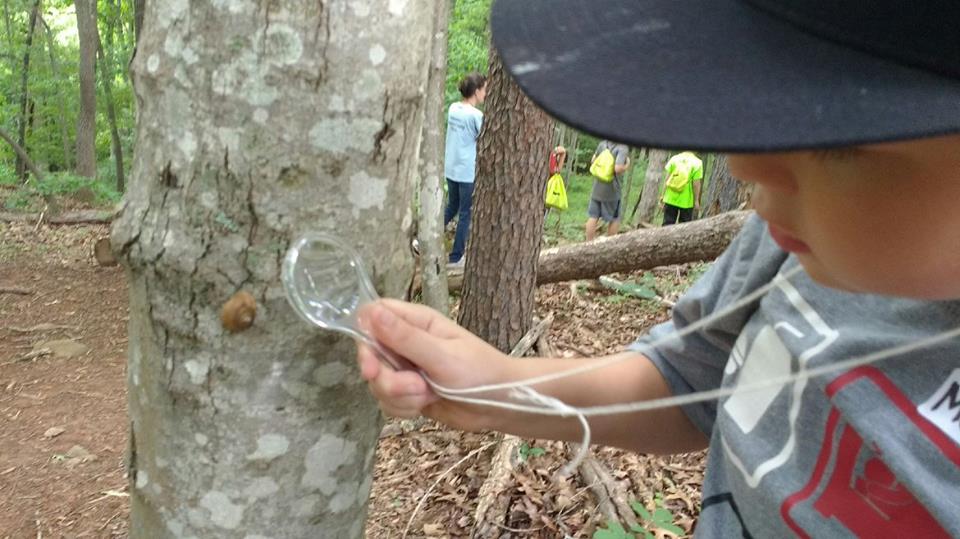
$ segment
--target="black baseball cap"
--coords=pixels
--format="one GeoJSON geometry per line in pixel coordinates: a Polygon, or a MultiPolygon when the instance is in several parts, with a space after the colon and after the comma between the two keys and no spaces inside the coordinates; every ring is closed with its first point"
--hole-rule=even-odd
{"type": "Polygon", "coordinates": [[[493,41],[510,73],[527,96],[559,120],[598,136],[637,146],[725,151],[767,151],[840,146],[900,140],[960,132],[960,0],[496,0],[491,17],[493,41]]]}

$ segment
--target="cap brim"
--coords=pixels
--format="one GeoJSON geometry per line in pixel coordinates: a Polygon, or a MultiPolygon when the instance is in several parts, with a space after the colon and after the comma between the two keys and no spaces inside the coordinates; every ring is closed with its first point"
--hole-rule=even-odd
{"type": "Polygon", "coordinates": [[[960,81],[888,61],[816,37],[736,0],[603,0],[497,0],[492,13],[493,40],[507,68],[523,91],[535,102],[562,122],[596,135],[636,146],[720,151],[768,151],[872,143],[960,132],[960,81]]]}

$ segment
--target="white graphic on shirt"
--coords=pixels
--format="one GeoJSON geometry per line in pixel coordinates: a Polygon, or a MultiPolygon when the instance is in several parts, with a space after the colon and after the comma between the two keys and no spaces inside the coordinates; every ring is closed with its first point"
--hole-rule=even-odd
{"type": "MultiPolygon", "coordinates": [[[[748,385],[791,373],[792,356],[778,333],[782,331],[802,339],[806,334],[787,322],[780,322],[774,325],[762,328],[755,337],[748,353],[744,334],[738,339],[725,370],[728,375],[741,370],[737,383],[748,385]]],[[[792,384],[788,421],[789,435],[783,446],[775,456],[760,463],[750,470],[735,453],[721,434],[720,440],[730,462],[741,472],[747,485],[755,489],[764,476],[784,465],[793,454],[796,444],[796,425],[802,402],[801,396],[808,382],[805,378],[792,384]]],[[[764,416],[785,387],[781,385],[734,395],[724,403],[723,410],[745,434],[749,434],[764,416]]],[[[831,345],[838,338],[838,332],[828,326],[799,293],[793,285],[778,275],[776,289],[782,292],[788,301],[821,339],[817,344],[806,350],[797,359],[799,371],[803,371],[811,359],[831,345]]]]}
{"type": "Polygon", "coordinates": [[[938,390],[925,402],[918,407],[918,412],[935,425],[956,443],[960,444],[960,369],[956,369],[938,390]]]}

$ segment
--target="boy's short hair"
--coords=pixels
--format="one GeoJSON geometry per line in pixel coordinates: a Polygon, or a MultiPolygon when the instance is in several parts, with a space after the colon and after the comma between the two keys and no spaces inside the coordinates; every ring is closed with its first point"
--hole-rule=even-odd
{"type": "Polygon", "coordinates": [[[459,84],[458,88],[461,94],[464,98],[468,99],[474,96],[478,90],[484,87],[486,83],[486,77],[478,72],[471,72],[463,78],[459,84]]]}
{"type": "Polygon", "coordinates": [[[508,70],[531,99],[565,123],[605,138],[624,141],[630,145],[728,151],[763,151],[851,145],[941,135],[960,131],[960,4],[954,0],[819,0],[608,0],[599,5],[591,0],[498,0],[492,14],[493,39],[508,70]]]}

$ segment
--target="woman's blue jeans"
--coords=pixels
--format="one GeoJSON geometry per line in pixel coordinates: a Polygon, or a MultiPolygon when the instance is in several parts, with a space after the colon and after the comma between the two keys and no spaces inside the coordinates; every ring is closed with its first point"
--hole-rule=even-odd
{"type": "Polygon", "coordinates": [[[444,226],[448,225],[455,215],[459,214],[457,227],[453,247],[449,257],[449,262],[459,262],[464,255],[471,218],[472,197],[474,189],[474,183],[456,182],[447,178],[448,194],[448,201],[444,216],[444,226]]]}

